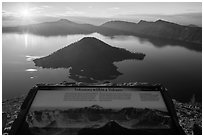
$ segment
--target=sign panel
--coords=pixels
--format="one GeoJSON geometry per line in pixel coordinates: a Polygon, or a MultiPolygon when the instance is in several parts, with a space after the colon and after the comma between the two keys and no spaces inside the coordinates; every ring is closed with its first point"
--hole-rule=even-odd
{"type": "Polygon", "coordinates": [[[39,90],[32,104],[31,109],[31,110],[48,109],[61,109],[76,108],[89,107],[95,105],[97,105],[104,108],[116,109],[120,109],[128,107],[141,108],[145,108],[161,110],[162,111],[167,112],[167,109],[161,94],[160,91],[137,91],[136,92],[134,88],[67,88],[59,91],[57,90],[39,90]]]}
{"type": "Polygon", "coordinates": [[[172,121],[160,91],[141,91],[137,89],[133,88],[127,88],[95,87],[72,87],[68,88],[64,88],[51,90],[38,90],[26,118],[26,122],[28,123],[31,134],[53,134],[53,132],[57,132],[54,134],[77,134],[82,129],[87,128],[91,128],[96,129],[105,126],[108,122],[113,121],[123,128],[130,129],[170,129],[172,121]]]}

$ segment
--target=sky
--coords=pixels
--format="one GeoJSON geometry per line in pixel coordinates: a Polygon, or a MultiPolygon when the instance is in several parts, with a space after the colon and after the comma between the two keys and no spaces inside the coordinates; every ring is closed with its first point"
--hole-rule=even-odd
{"type": "Polygon", "coordinates": [[[3,25],[6,24],[32,23],[54,20],[56,20],[56,18],[60,18],[75,17],[75,21],[77,17],[79,22],[79,17],[86,18],[85,24],[88,20],[95,18],[95,22],[100,18],[104,19],[105,22],[105,18],[121,18],[133,21],[140,16],[141,17],[149,16],[147,17],[162,16],[169,17],[181,15],[189,15],[198,16],[197,20],[201,18],[202,8],[202,2],[196,2],[195,3],[189,2],[165,2],[161,3],[157,2],[143,2],[145,3],[139,2],[108,2],[104,3],[100,2],[91,3],[87,2],[81,3],[83,2],[69,2],[65,3],[61,2],[52,2],[48,3],[48,2],[42,3],[44,2],[32,3],[25,3],[3,2],[2,7],[3,25]]]}

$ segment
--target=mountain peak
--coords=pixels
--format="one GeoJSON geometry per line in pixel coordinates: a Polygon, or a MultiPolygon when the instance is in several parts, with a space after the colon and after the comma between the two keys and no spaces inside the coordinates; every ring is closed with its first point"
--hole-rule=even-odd
{"type": "Polygon", "coordinates": [[[80,43],[90,44],[92,45],[93,43],[95,46],[99,46],[96,44],[103,43],[104,45],[108,45],[107,44],[100,40],[94,37],[85,37],[78,41],[79,43],[82,42],[80,43]]]}
{"type": "Polygon", "coordinates": [[[102,48],[105,50],[106,49],[107,50],[113,47],[104,42],[99,39],[98,39],[94,37],[85,37],[83,38],[77,42],[75,43],[79,46],[81,47],[92,48],[90,49],[95,48],[93,49],[98,50],[102,48]]]}
{"type": "Polygon", "coordinates": [[[100,41],[100,40],[94,37],[85,37],[80,40],[81,41],[84,40],[82,41],[89,40],[96,40],[100,41]]]}
{"type": "Polygon", "coordinates": [[[160,19],[154,22],[161,23],[170,23],[164,20],[160,19]]]}
{"type": "Polygon", "coordinates": [[[160,20],[155,21],[155,23],[166,24],[170,24],[179,25],[177,24],[163,20],[159,19],[160,20]]]}
{"type": "Polygon", "coordinates": [[[67,19],[61,19],[56,22],[68,23],[75,23],[67,19]]]}
{"type": "Polygon", "coordinates": [[[177,29],[183,26],[172,22],[171,22],[159,19],[160,20],[155,21],[154,23],[158,24],[159,25],[165,25],[167,27],[176,27],[177,29]]]}
{"type": "Polygon", "coordinates": [[[149,22],[142,20],[140,20],[138,24],[147,23],[149,22]]]}
{"type": "Polygon", "coordinates": [[[106,22],[100,26],[104,26],[115,25],[121,25],[121,24],[125,25],[132,24],[130,25],[134,25],[137,23],[125,21],[116,20],[112,20],[114,21],[110,21],[106,22]]]}

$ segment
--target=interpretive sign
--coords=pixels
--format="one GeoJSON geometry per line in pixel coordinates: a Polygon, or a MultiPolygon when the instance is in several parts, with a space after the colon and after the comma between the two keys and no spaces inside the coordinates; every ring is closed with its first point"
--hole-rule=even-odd
{"type": "Polygon", "coordinates": [[[33,96],[32,101],[29,106],[25,115],[24,125],[26,122],[27,134],[180,134],[176,126],[174,117],[170,111],[168,105],[165,101],[163,91],[151,89],[146,89],[135,87],[116,87],[90,86],[88,87],[68,87],[38,88],[33,96]],[[120,129],[116,131],[112,129],[120,129]]]}
{"type": "Polygon", "coordinates": [[[120,109],[128,107],[141,108],[146,108],[160,110],[166,112],[167,112],[167,109],[161,94],[159,91],[137,91],[133,88],[65,88],[67,89],[57,90],[39,90],[34,100],[30,109],[32,110],[55,109],[81,108],[85,107],[89,107],[95,105],[97,105],[104,108],[111,109],[120,109]]]}

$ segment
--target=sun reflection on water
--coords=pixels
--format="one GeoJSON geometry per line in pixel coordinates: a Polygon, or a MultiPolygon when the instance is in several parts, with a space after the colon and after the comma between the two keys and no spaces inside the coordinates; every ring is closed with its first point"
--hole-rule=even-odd
{"type": "Polygon", "coordinates": [[[24,36],[25,48],[29,47],[28,46],[28,34],[26,34],[28,33],[24,34],[24,36]]]}

